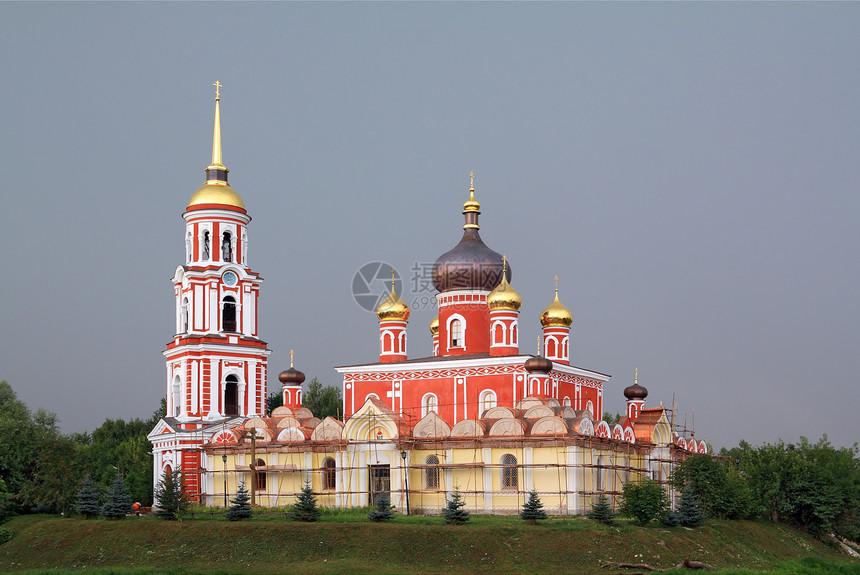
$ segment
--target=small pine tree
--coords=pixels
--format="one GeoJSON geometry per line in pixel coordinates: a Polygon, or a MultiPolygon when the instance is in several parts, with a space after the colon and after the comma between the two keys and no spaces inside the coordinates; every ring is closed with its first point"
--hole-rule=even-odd
{"type": "Polygon", "coordinates": [[[292,510],[292,519],[296,521],[313,522],[318,520],[321,512],[317,506],[317,502],[311,487],[310,481],[306,481],[304,486],[295,503],[292,510]]]}
{"type": "Polygon", "coordinates": [[[186,494],[183,487],[183,478],[179,471],[173,471],[165,474],[155,490],[155,496],[158,506],[154,514],[158,517],[167,520],[181,520],[181,514],[188,508],[188,502],[186,494]]]}
{"type": "Polygon", "coordinates": [[[524,520],[530,521],[532,525],[536,524],[537,520],[547,518],[547,514],[543,509],[543,505],[536,491],[532,490],[529,494],[528,497],[523,506],[519,517],[524,520]]]}
{"type": "Polygon", "coordinates": [[[75,505],[78,512],[86,518],[92,518],[100,515],[102,510],[100,503],[100,494],[91,479],[88,476],[84,481],[76,494],[75,505]]]}
{"type": "Polygon", "coordinates": [[[468,522],[470,518],[468,510],[464,509],[466,504],[458,489],[455,488],[451,498],[447,500],[445,509],[443,513],[446,523],[459,525],[468,522]]]}
{"type": "Polygon", "coordinates": [[[661,524],[667,527],[676,527],[681,525],[680,516],[676,511],[669,511],[659,518],[661,524]]]}
{"type": "Polygon", "coordinates": [[[611,507],[605,494],[601,494],[598,499],[592,506],[591,510],[587,514],[587,518],[598,521],[607,525],[612,524],[615,515],[612,511],[611,507]]]}
{"type": "Polygon", "coordinates": [[[375,505],[368,514],[368,520],[376,522],[388,521],[394,517],[393,508],[391,504],[389,494],[384,492],[377,495],[375,505]]]}
{"type": "Polygon", "coordinates": [[[236,497],[230,500],[231,505],[226,512],[226,518],[231,521],[236,521],[252,517],[252,510],[250,504],[250,496],[244,482],[239,484],[236,497]]]}
{"type": "Polygon", "coordinates": [[[132,513],[132,503],[124,483],[122,476],[118,474],[113,484],[113,488],[108,500],[104,505],[101,512],[103,517],[115,519],[122,519],[132,513]]]}
{"type": "Polygon", "coordinates": [[[704,518],[701,507],[691,484],[689,482],[684,488],[678,506],[677,513],[680,524],[687,527],[693,527],[702,525],[704,518]]]}

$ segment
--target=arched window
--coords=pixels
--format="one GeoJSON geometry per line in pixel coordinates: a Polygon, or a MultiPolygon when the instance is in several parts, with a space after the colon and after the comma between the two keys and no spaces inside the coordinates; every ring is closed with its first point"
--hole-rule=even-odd
{"type": "Polygon", "coordinates": [[[222,306],[222,331],[226,331],[235,332],[237,328],[236,315],[236,306],[235,299],[231,296],[226,296],[223,301],[222,306]]]}
{"type": "Polygon", "coordinates": [[[180,318],[180,333],[188,333],[189,317],[189,301],[187,297],[182,300],[183,301],[181,305],[180,318]]]}
{"type": "Polygon", "coordinates": [[[501,323],[496,323],[493,330],[494,334],[493,340],[494,344],[504,344],[504,325],[501,323]]]}
{"type": "Polygon", "coordinates": [[[564,359],[569,357],[569,338],[565,337],[562,343],[562,350],[561,355],[564,359]]]}
{"type": "Polygon", "coordinates": [[[426,415],[431,412],[438,413],[438,399],[436,395],[432,394],[426,394],[422,401],[422,417],[426,416],[426,415]]]}
{"type": "Polygon", "coordinates": [[[590,412],[591,416],[593,420],[596,416],[594,412],[594,408],[593,401],[589,400],[586,405],[586,409],[590,412]]]}
{"type": "Polygon", "coordinates": [[[460,347],[464,347],[462,323],[459,319],[454,319],[450,324],[450,330],[449,328],[450,338],[450,345],[449,347],[453,348],[460,347]]]}
{"type": "Polygon", "coordinates": [[[571,405],[571,399],[567,396],[566,395],[563,399],[563,406],[568,407],[572,406],[571,405]]]}
{"type": "Polygon", "coordinates": [[[518,327],[517,323],[513,323],[511,327],[511,345],[514,346],[518,345],[518,327]]]}
{"type": "Polygon", "coordinates": [[[336,489],[336,461],[330,457],[324,460],[323,465],[323,490],[332,490],[336,489]]]}
{"type": "Polygon", "coordinates": [[[222,239],[222,244],[221,248],[222,254],[222,261],[227,262],[232,262],[232,240],[230,232],[224,232],[222,239]]]}
{"type": "Polygon", "coordinates": [[[256,480],[255,489],[258,491],[265,491],[267,486],[266,475],[266,466],[265,461],[261,459],[257,459],[255,467],[256,469],[256,480]]]}
{"type": "MultiPolygon", "coordinates": [[[[427,467],[425,470],[425,489],[439,489],[440,485],[439,476],[439,467],[427,467]]],[[[439,466],[439,460],[436,455],[430,455],[425,459],[425,464],[429,466],[439,466]]]]}
{"type": "Polygon", "coordinates": [[[189,264],[192,260],[192,232],[189,230],[186,235],[186,260],[189,264]]]}
{"type": "Polygon", "coordinates": [[[391,332],[387,331],[382,334],[383,342],[383,347],[382,352],[394,352],[394,336],[391,332]]]}
{"type": "Polygon", "coordinates": [[[556,357],[556,339],[549,337],[551,338],[547,338],[546,347],[546,353],[545,351],[547,357],[556,357]]]}
{"type": "Polygon", "coordinates": [[[501,489],[518,489],[518,481],[517,460],[515,456],[511,454],[505,454],[501,460],[501,489]]]}
{"type": "Polygon", "coordinates": [[[173,408],[173,412],[174,417],[179,417],[181,413],[181,380],[179,375],[175,375],[172,386],[173,408]]]}
{"type": "Polygon", "coordinates": [[[234,375],[228,375],[225,380],[225,390],[224,395],[225,399],[224,414],[228,416],[239,416],[238,378],[234,375]]]}
{"type": "Polygon", "coordinates": [[[482,414],[489,409],[496,407],[497,403],[497,398],[495,392],[491,390],[487,390],[482,393],[480,399],[480,409],[482,414]]]}

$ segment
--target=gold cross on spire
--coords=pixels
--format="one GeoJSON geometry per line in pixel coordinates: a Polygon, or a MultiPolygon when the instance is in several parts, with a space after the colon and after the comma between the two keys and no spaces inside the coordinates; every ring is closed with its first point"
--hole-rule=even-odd
{"type": "Polygon", "coordinates": [[[537,355],[540,356],[541,352],[541,339],[539,335],[537,338],[537,355]]]}
{"type": "Polygon", "coordinates": [[[556,295],[558,292],[558,278],[557,274],[554,279],[555,279],[555,289],[556,295]]]}
{"type": "Polygon", "coordinates": [[[634,384],[637,385],[638,385],[638,367],[636,368],[635,369],[634,384]]]}
{"type": "Polygon", "coordinates": [[[392,266],[391,271],[391,286],[392,292],[394,291],[396,272],[396,271],[392,266]]]}
{"type": "Polygon", "coordinates": [[[220,100],[220,88],[224,86],[219,82],[221,81],[217,81],[212,85],[216,87],[216,100],[220,100]]]}
{"type": "Polygon", "coordinates": [[[290,351],[290,367],[293,368],[294,364],[294,351],[292,348],[290,351]]]}
{"type": "Polygon", "coordinates": [[[506,264],[507,262],[506,257],[507,256],[503,255],[503,280],[506,274],[506,264]]]}
{"type": "Polygon", "coordinates": [[[474,173],[472,170],[470,173],[470,191],[474,192],[474,173]]]}

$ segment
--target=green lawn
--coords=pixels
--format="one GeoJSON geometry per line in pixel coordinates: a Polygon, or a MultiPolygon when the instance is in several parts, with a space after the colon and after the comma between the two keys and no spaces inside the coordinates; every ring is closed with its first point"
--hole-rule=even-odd
{"type": "Polygon", "coordinates": [[[3,525],[16,533],[14,539],[0,546],[0,572],[63,573],[86,569],[88,573],[276,573],[368,573],[381,574],[410,573],[608,573],[613,571],[600,568],[601,562],[647,563],[657,567],[671,567],[687,557],[740,573],[737,569],[768,570],[791,561],[780,573],[831,574],[860,574],[860,561],[850,560],[831,547],[786,526],[755,522],[710,521],[698,529],[651,527],[641,528],[624,521],[608,528],[583,518],[551,519],[532,526],[514,517],[476,517],[464,526],[446,526],[440,517],[398,517],[390,523],[376,524],[366,522],[366,511],[326,512],[319,523],[297,523],[284,520],[283,513],[273,513],[244,522],[228,522],[197,511],[195,520],[167,522],[147,517],[116,521],[36,516],[17,517],[3,525]]]}

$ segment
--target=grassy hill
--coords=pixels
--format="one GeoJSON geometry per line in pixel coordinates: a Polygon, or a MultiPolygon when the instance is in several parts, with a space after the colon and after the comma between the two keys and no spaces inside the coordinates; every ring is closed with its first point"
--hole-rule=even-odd
{"type": "Polygon", "coordinates": [[[3,525],[15,533],[14,539],[0,546],[0,572],[98,569],[103,573],[240,573],[431,573],[613,573],[600,567],[601,561],[642,563],[669,568],[687,557],[725,568],[770,569],[780,563],[814,556],[828,563],[828,572],[860,573],[860,561],[851,561],[832,548],[788,527],[764,523],[711,521],[697,529],[651,527],[642,529],[626,522],[610,528],[581,518],[553,519],[531,526],[515,518],[480,517],[463,526],[446,526],[439,517],[399,517],[389,524],[371,524],[358,515],[307,524],[285,521],[282,514],[236,523],[209,519],[167,523],[148,517],[112,521],[42,516],[17,517],[3,525]]]}

